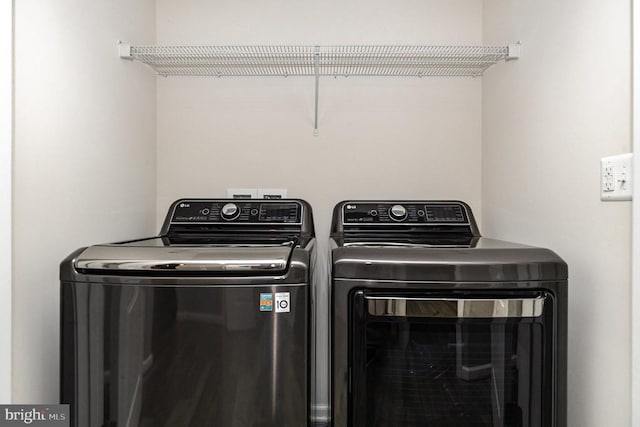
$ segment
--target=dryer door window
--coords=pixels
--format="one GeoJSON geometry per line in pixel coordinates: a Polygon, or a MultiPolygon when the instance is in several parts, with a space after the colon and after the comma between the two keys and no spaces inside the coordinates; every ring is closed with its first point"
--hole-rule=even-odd
{"type": "Polygon", "coordinates": [[[378,291],[359,291],[352,294],[350,340],[350,417],[353,427],[449,427],[453,426],[502,427],[539,427],[552,425],[553,295],[543,292],[488,294],[456,292],[431,294],[427,293],[386,293],[378,291]]]}

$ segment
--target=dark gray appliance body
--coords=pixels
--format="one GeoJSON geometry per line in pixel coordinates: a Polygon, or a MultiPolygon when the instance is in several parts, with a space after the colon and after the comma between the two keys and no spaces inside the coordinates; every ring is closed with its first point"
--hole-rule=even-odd
{"type": "Polygon", "coordinates": [[[71,405],[72,425],[76,427],[128,426],[133,427],[191,427],[202,426],[239,427],[304,426],[308,424],[310,400],[310,335],[311,273],[315,259],[315,242],[311,207],[301,199],[280,201],[185,199],[173,203],[159,237],[79,249],[61,263],[61,401],[71,405]]]}
{"type": "Polygon", "coordinates": [[[331,232],[331,383],[332,425],[336,427],[412,427],[417,426],[566,427],[567,299],[567,264],[551,250],[490,239],[481,237],[469,206],[459,201],[346,201],[335,206],[331,232]]]}

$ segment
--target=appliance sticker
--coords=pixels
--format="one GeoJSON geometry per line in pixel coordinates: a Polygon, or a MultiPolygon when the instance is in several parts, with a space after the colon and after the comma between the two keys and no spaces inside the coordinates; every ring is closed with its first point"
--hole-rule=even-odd
{"type": "Polygon", "coordinates": [[[260,293],[260,311],[263,312],[269,312],[273,311],[273,294],[271,293],[260,293]]]}
{"type": "Polygon", "coordinates": [[[275,307],[276,305],[275,312],[277,313],[290,312],[290,292],[280,292],[275,294],[275,307]]]}

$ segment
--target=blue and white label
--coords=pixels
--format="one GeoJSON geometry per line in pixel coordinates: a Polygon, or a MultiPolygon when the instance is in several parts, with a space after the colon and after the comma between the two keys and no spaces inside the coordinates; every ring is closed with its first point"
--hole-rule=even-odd
{"type": "Polygon", "coordinates": [[[273,311],[273,294],[271,293],[260,293],[260,311],[263,312],[268,312],[273,311]]]}
{"type": "Polygon", "coordinates": [[[290,292],[280,292],[275,294],[275,312],[277,313],[290,312],[290,292]]]}

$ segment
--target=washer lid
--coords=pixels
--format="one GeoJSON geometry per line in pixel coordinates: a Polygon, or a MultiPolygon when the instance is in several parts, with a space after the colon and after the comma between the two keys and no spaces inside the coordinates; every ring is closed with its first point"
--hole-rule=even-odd
{"type": "Polygon", "coordinates": [[[76,259],[74,265],[75,269],[82,272],[100,272],[111,271],[115,273],[152,272],[160,273],[167,272],[212,272],[232,274],[236,273],[251,274],[285,272],[288,268],[294,243],[275,245],[231,245],[209,246],[153,246],[153,239],[122,244],[92,246],[83,251],[76,259]]]}

